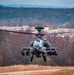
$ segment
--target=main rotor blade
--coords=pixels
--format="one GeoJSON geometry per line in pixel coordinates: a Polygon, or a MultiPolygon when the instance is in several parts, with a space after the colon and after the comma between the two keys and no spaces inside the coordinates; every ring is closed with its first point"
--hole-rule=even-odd
{"type": "Polygon", "coordinates": [[[0,29],[0,31],[9,32],[15,33],[24,34],[37,35],[53,35],[62,34],[69,33],[73,33],[71,32],[59,32],[47,33],[32,33],[26,32],[18,31],[6,30],[0,29]]]}
{"type": "Polygon", "coordinates": [[[62,34],[69,33],[73,33],[71,32],[56,32],[52,33],[47,33],[53,35],[62,34]]]}
{"type": "Polygon", "coordinates": [[[24,32],[18,31],[6,30],[4,30],[0,29],[0,31],[9,32],[17,33],[22,34],[30,34],[35,35],[35,33],[24,32]]]}

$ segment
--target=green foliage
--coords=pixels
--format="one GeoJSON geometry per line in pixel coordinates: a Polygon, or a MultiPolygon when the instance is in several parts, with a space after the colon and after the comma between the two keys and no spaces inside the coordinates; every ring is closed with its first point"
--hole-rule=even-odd
{"type": "MultiPolygon", "coordinates": [[[[13,21],[11,22],[10,20],[10,23],[14,22],[13,23],[15,22],[11,19],[16,19],[17,20],[23,18],[21,22],[24,24],[22,25],[27,24],[31,21],[36,20],[38,20],[48,22],[48,23],[53,25],[54,23],[57,24],[62,24],[68,21],[72,18],[74,17],[74,9],[57,9],[43,8],[19,8],[5,7],[0,6],[0,19],[8,21],[6,20],[10,19],[13,21]]],[[[4,24],[8,24],[6,23],[8,22],[4,23],[4,24]]],[[[17,21],[16,24],[18,23],[17,21]]]]}

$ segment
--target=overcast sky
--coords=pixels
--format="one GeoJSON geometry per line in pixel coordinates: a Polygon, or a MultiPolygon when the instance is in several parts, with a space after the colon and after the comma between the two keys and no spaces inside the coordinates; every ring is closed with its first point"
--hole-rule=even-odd
{"type": "Polygon", "coordinates": [[[68,7],[74,7],[74,0],[0,0],[0,5],[4,5],[17,4],[24,4],[37,5],[47,5],[58,6],[62,6],[65,7],[63,6],[68,7]]]}

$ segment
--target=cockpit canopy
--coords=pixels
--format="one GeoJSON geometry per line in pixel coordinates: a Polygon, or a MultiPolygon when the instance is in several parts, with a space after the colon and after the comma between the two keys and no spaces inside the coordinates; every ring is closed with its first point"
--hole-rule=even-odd
{"type": "Polygon", "coordinates": [[[42,40],[39,38],[37,38],[34,42],[33,47],[37,46],[42,47],[43,47],[43,40],[42,40]]]}

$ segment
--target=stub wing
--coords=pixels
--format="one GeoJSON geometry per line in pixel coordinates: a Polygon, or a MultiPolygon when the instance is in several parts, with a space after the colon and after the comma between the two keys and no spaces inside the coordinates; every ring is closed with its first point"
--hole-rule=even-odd
{"type": "Polygon", "coordinates": [[[21,50],[29,51],[31,47],[22,47],[21,50]]]}
{"type": "Polygon", "coordinates": [[[49,52],[53,52],[58,50],[58,48],[56,47],[50,47],[45,49],[47,50],[45,51],[49,52]]]}
{"type": "Polygon", "coordinates": [[[25,55],[29,55],[29,52],[32,52],[34,50],[30,47],[22,47],[21,50],[21,54],[23,55],[27,54],[25,55]]]}
{"type": "Polygon", "coordinates": [[[57,52],[58,48],[56,47],[48,47],[50,48],[46,48],[47,54],[47,55],[51,56],[52,55],[57,55],[57,52]]]}
{"type": "MultiPolygon", "coordinates": [[[[39,51],[47,54],[48,55],[57,55],[57,49],[58,51],[57,47],[51,47],[45,48],[47,47],[42,47],[42,48],[37,51],[39,51]]],[[[34,48],[30,47],[22,47],[21,50],[21,54],[23,55],[27,54],[25,55],[29,55],[33,50],[34,52],[34,48]]]]}

